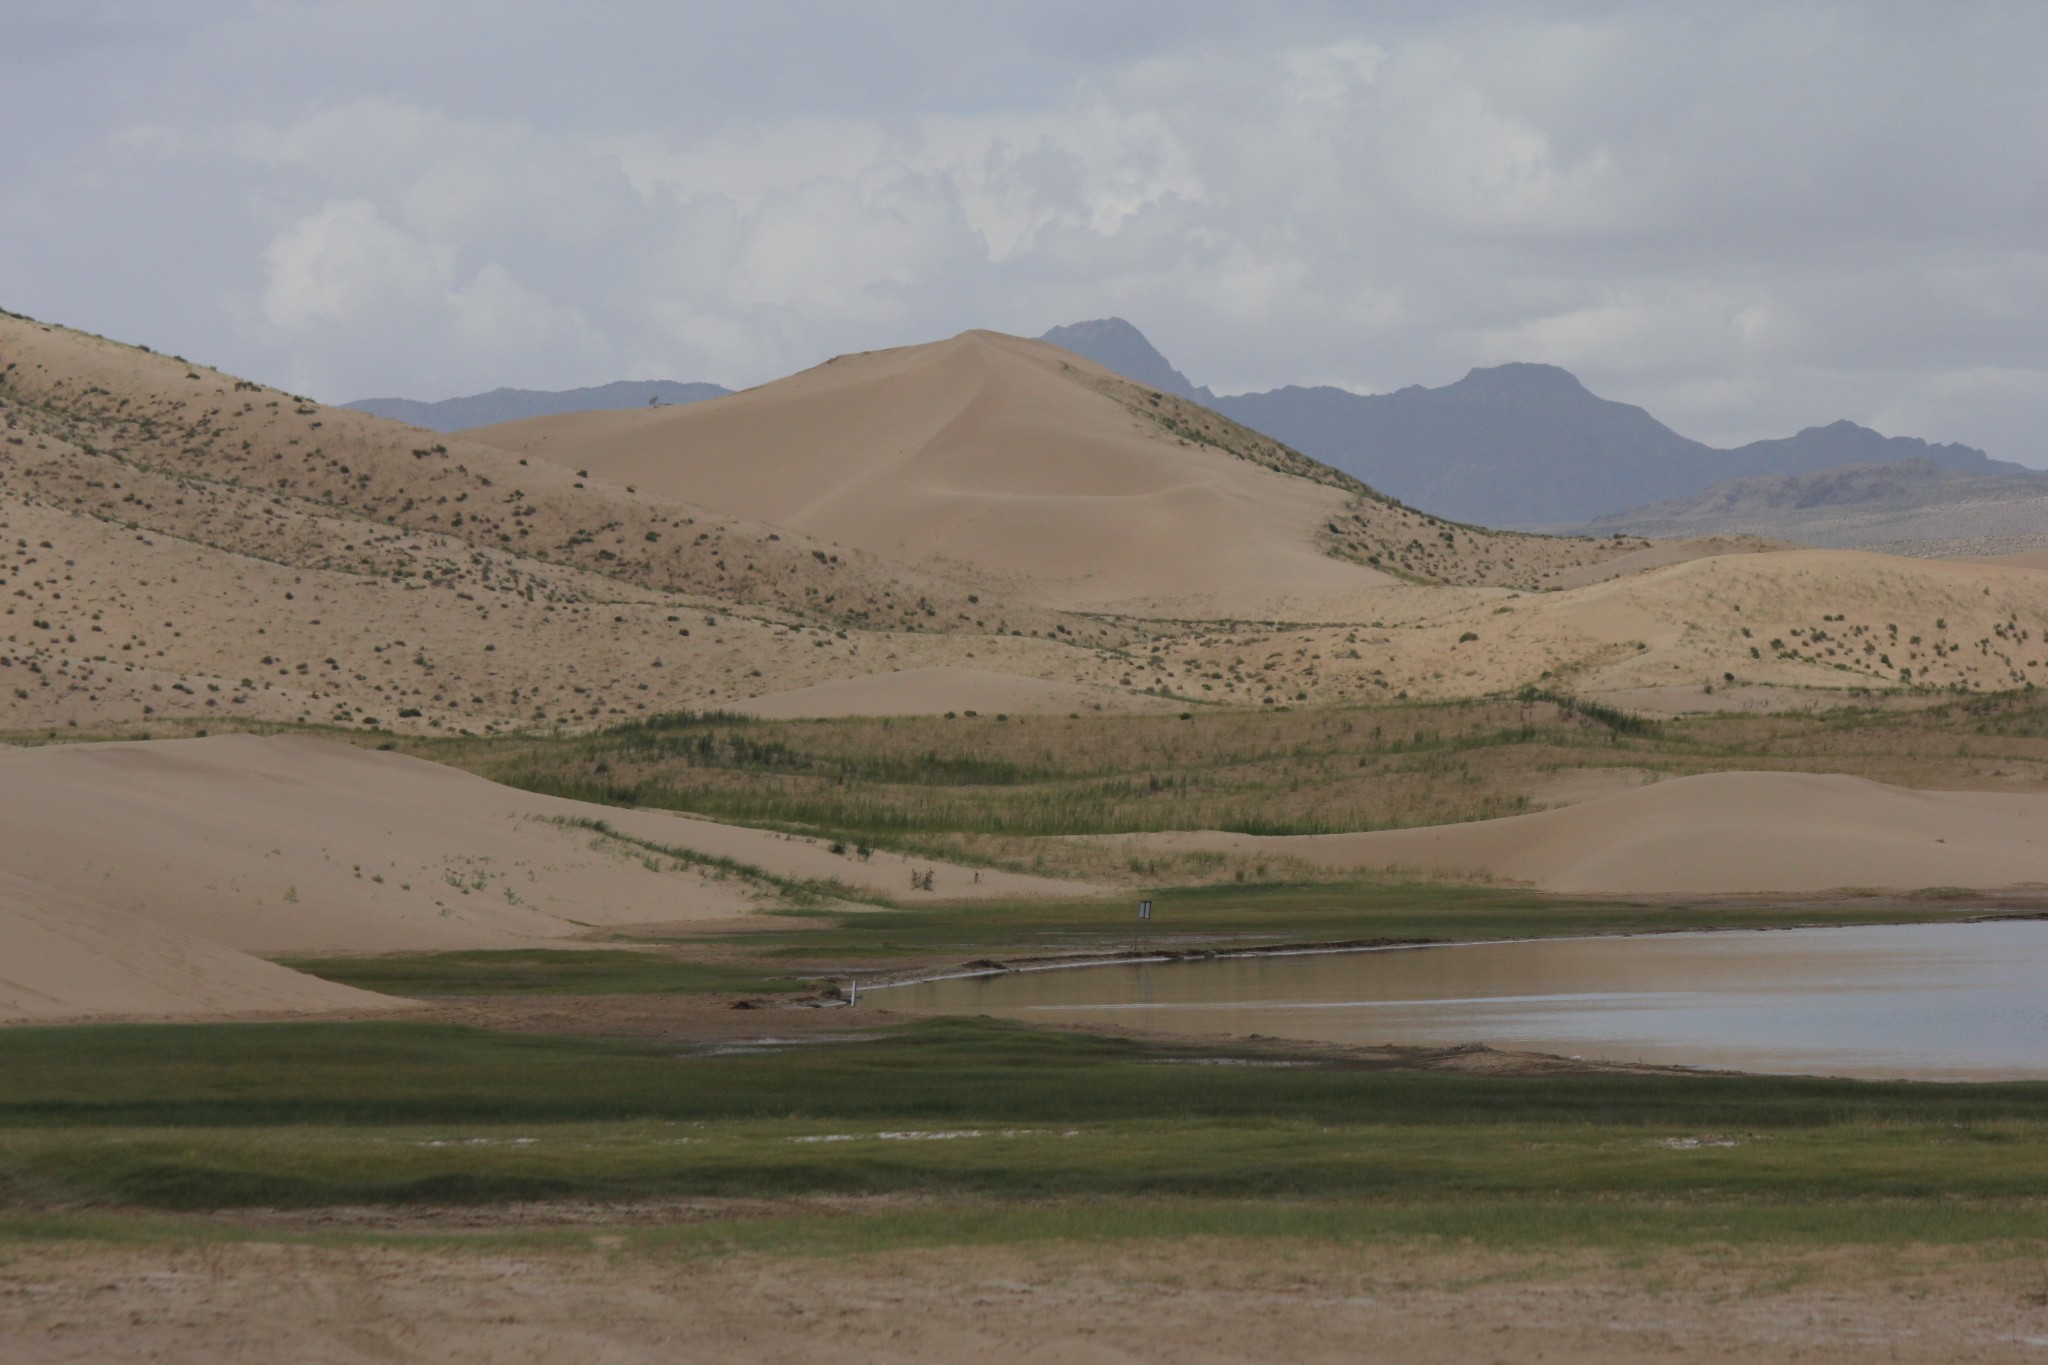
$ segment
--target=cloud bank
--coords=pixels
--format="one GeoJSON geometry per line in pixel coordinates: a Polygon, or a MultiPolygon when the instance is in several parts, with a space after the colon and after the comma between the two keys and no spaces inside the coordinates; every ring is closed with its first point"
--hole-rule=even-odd
{"type": "Polygon", "coordinates": [[[975,325],[1024,332],[1112,312],[1133,319],[1196,381],[1229,392],[1299,381],[1378,391],[1508,360],[1549,361],[1709,442],[1734,443],[1840,417],[2048,465],[2048,117],[2048,8],[2026,4],[1407,5],[1169,6],[1148,4],[609,6],[258,3],[26,5],[0,58],[0,305],[196,356],[330,400],[663,377],[747,385],[848,350],[927,340],[975,325]]]}

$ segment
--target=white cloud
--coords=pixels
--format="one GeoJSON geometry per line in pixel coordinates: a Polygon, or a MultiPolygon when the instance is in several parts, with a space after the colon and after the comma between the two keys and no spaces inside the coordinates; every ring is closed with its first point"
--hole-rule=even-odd
{"type": "Polygon", "coordinates": [[[458,354],[473,375],[532,365],[535,355],[580,366],[616,360],[609,343],[574,309],[559,306],[517,280],[501,263],[487,262],[465,280],[457,279],[455,243],[426,241],[389,222],[367,199],[334,200],[280,232],[265,253],[266,282],[259,302],[264,323],[299,358],[291,372],[295,379],[377,375],[380,362],[362,352],[363,336],[403,337],[401,355],[458,354]]]}
{"type": "Polygon", "coordinates": [[[928,119],[920,124],[919,145],[905,160],[949,183],[967,222],[984,238],[989,261],[1000,264],[1031,250],[1045,230],[1057,225],[1111,238],[1144,209],[1168,199],[1198,202],[1206,196],[1189,151],[1158,113],[1117,108],[1101,94],[1086,94],[1059,109],[928,119]]]}
{"type": "Polygon", "coordinates": [[[263,315],[276,327],[288,330],[382,319],[392,304],[425,304],[446,293],[453,252],[450,248],[435,249],[385,220],[374,203],[364,199],[330,200],[322,209],[297,221],[273,241],[265,255],[266,284],[262,296],[263,315]]]}
{"type": "Polygon", "coordinates": [[[1610,226],[1622,209],[1615,165],[1605,149],[1595,148],[1574,158],[1561,154],[1545,131],[1526,118],[1502,111],[1466,71],[1461,53],[1447,45],[1429,42],[1399,56],[1385,68],[1370,160],[1422,219],[1457,230],[1488,232],[1558,232],[1610,226]]]}

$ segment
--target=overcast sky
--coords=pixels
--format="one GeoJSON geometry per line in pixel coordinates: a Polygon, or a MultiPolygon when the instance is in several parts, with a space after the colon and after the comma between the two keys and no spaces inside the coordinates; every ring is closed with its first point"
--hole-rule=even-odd
{"type": "Polygon", "coordinates": [[[1026,334],[1108,313],[1130,318],[1194,380],[1227,392],[1306,382],[1379,392],[1509,360],[1552,361],[1698,438],[1729,444],[1842,417],[2048,466],[2048,3],[1122,3],[519,3],[0,1],[0,306],[183,354],[330,401],[389,395],[434,399],[502,385],[560,388],[628,377],[755,383],[851,350],[930,340],[977,325],[1026,334]]]}

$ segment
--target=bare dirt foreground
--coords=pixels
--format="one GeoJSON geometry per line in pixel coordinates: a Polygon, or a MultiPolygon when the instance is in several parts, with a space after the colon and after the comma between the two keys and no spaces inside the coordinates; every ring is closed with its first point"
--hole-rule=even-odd
{"type": "Polygon", "coordinates": [[[2038,1263],[1937,1251],[1711,1251],[1624,1256],[1602,1251],[1487,1251],[1409,1243],[1340,1247],[1308,1242],[1207,1240],[904,1251],[855,1257],[685,1256],[632,1249],[600,1227],[580,1249],[255,1243],[148,1246],[60,1243],[0,1252],[0,1358],[21,1365],[89,1361],[237,1362],[1046,1361],[1582,1361],[2036,1361],[2048,1354],[2048,1321],[2038,1263]]]}

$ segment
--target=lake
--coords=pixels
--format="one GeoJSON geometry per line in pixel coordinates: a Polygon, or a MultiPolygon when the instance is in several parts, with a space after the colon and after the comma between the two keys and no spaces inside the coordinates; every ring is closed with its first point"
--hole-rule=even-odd
{"type": "Polygon", "coordinates": [[[1983,922],[1536,940],[1373,951],[1091,966],[932,981],[863,992],[863,999],[888,1009],[1128,1027],[1198,1036],[1267,1036],[1350,1044],[1447,1045],[1469,1043],[1582,1057],[1779,1073],[1957,1079],[2048,1078],[2048,921],[1983,922]]]}

